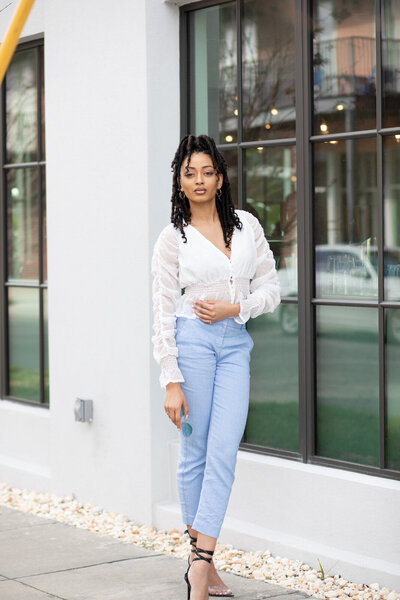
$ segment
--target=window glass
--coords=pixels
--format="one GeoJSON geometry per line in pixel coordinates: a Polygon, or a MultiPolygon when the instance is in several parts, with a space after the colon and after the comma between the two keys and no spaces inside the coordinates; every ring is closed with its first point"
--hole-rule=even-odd
{"type": "MultiPolygon", "coordinates": [[[[376,75],[381,66],[376,64],[376,11],[382,8],[382,49],[383,127],[400,127],[400,3],[394,0],[316,0],[310,4],[310,23],[302,22],[303,34],[312,29],[310,56],[304,56],[300,38],[295,37],[296,0],[245,0],[189,11],[189,102],[190,132],[213,134],[228,160],[235,204],[247,210],[259,219],[276,260],[283,300],[275,312],[249,321],[247,325],[255,343],[252,353],[250,407],[244,442],[262,447],[298,451],[298,311],[297,176],[304,179],[304,233],[312,232],[314,248],[311,280],[308,280],[308,261],[304,260],[307,291],[312,293],[316,336],[305,360],[311,361],[311,383],[305,382],[301,392],[315,395],[315,428],[310,441],[318,456],[360,465],[379,466],[380,433],[379,420],[379,360],[378,301],[378,271],[382,263],[386,301],[400,302],[400,134],[383,135],[383,173],[378,173],[377,135],[369,133],[376,129],[376,75]],[[310,104],[313,135],[321,135],[321,141],[313,142],[312,179],[304,172],[297,172],[295,146],[290,145],[296,135],[296,105],[310,104]],[[302,68],[313,70],[312,88],[301,97],[295,87],[296,73],[302,68]],[[240,34],[241,54],[236,65],[236,37],[240,34]],[[369,307],[354,307],[354,301],[367,301],[369,307]],[[235,23],[235,5],[240,6],[239,23],[235,23]],[[378,257],[378,239],[385,255],[378,257]],[[346,131],[351,139],[339,139],[346,131]],[[377,185],[383,182],[382,196],[377,185]],[[243,89],[235,88],[239,79],[243,89]],[[307,210],[311,196],[311,215],[307,210]],[[232,150],[223,150],[231,142],[232,150]]],[[[400,309],[385,307],[387,340],[385,384],[387,407],[385,444],[388,468],[399,469],[399,387],[396,331],[400,328],[400,309]]],[[[308,132],[298,127],[298,148],[306,148],[308,132]]],[[[308,311],[303,312],[305,329],[308,344],[308,311]]]]}
{"type": "Polygon", "coordinates": [[[376,125],[376,119],[375,10],[375,0],[367,0],[352,2],[345,0],[315,0],[313,4],[313,43],[314,135],[347,131],[374,129],[376,125]]]}
{"type": "Polygon", "coordinates": [[[225,149],[220,151],[225,159],[228,169],[228,175],[231,188],[232,201],[233,201],[235,208],[238,208],[238,167],[237,163],[238,161],[237,154],[237,150],[227,150],[225,149]]]}
{"type": "Polygon", "coordinates": [[[43,282],[47,283],[47,211],[46,188],[46,168],[42,166],[42,235],[43,239],[42,244],[43,244],[42,251],[42,260],[43,278],[43,282]]]}
{"type": "MultiPolygon", "coordinates": [[[[245,438],[247,443],[294,451],[298,451],[298,377],[297,304],[282,303],[271,315],[262,315],[248,322],[247,326],[255,344],[252,352],[250,406],[245,438]],[[275,352],[270,352],[272,346],[275,352]]],[[[280,279],[282,296],[297,296],[297,211],[296,188],[296,155],[294,146],[245,150],[245,181],[246,199],[245,208],[259,219],[275,259],[280,279]]]]}
{"type": "Polygon", "coordinates": [[[245,209],[256,215],[264,228],[265,234],[275,258],[281,284],[281,297],[297,296],[297,212],[296,181],[296,151],[294,146],[282,147],[260,148],[247,150],[245,156],[246,164],[245,175],[246,197],[245,209]]]}
{"type": "Polygon", "coordinates": [[[49,366],[48,333],[48,293],[47,289],[43,289],[43,317],[44,351],[44,402],[48,404],[49,402],[49,366]]]}
{"type": "Polygon", "coordinates": [[[192,74],[190,88],[190,131],[196,135],[207,134],[213,137],[217,143],[231,143],[237,141],[238,101],[237,88],[237,48],[236,17],[236,2],[229,3],[199,10],[189,13],[189,36],[190,44],[189,51],[190,69],[192,74]]]}
{"type": "Polygon", "coordinates": [[[295,137],[295,70],[294,25],[294,0],[245,0],[242,27],[243,126],[244,140],[259,140],[283,137],[284,138],[295,137]]]}
{"type": "Polygon", "coordinates": [[[45,154],[44,101],[44,57],[43,46],[39,43],[33,47],[17,49],[6,73],[3,108],[4,140],[3,172],[5,183],[5,200],[3,204],[4,238],[6,273],[2,285],[6,284],[6,301],[7,325],[2,343],[5,354],[4,361],[7,375],[4,387],[7,394],[15,398],[40,403],[49,403],[48,376],[48,359],[47,290],[39,285],[47,282],[47,241],[44,158],[45,154]],[[43,345],[41,350],[41,333],[43,345]]]}
{"type": "Polygon", "coordinates": [[[281,304],[274,313],[262,315],[257,318],[248,320],[247,328],[254,341],[251,362],[250,398],[249,411],[244,441],[247,443],[298,452],[298,355],[297,332],[297,304],[281,304]]]}
{"type": "Polygon", "coordinates": [[[19,163],[37,160],[37,90],[36,67],[36,49],[33,48],[16,52],[7,71],[6,80],[6,162],[11,163],[19,163]]]}
{"type": "Polygon", "coordinates": [[[379,367],[378,344],[378,311],[374,308],[367,308],[335,306],[317,306],[316,314],[317,415],[317,455],[363,464],[379,466],[379,367]]]}
{"type": "Polygon", "coordinates": [[[399,68],[400,60],[400,5],[398,0],[382,0],[382,76],[383,94],[382,109],[383,127],[399,127],[400,107],[400,72],[399,68]]]}
{"type": "Polygon", "coordinates": [[[376,148],[376,138],[317,143],[314,148],[314,194],[315,238],[316,242],[315,255],[316,297],[323,297],[377,299],[378,291],[378,280],[376,259],[378,222],[377,203],[376,148]]]}
{"type": "Polygon", "coordinates": [[[11,396],[40,402],[40,360],[39,331],[39,290],[30,288],[15,288],[9,287],[8,292],[9,345],[9,392],[11,396]]]}
{"type": "Polygon", "coordinates": [[[37,168],[18,168],[7,171],[7,215],[8,237],[8,280],[26,281],[39,279],[39,218],[38,195],[38,175],[37,168]]]}
{"type": "Polygon", "coordinates": [[[400,301],[400,136],[384,136],[384,225],[385,239],[384,246],[385,250],[384,259],[385,298],[389,300],[400,301]]]}
{"type": "Polygon", "coordinates": [[[44,47],[42,46],[38,48],[39,54],[39,58],[42,72],[41,83],[40,97],[41,107],[41,160],[45,160],[46,156],[45,133],[45,107],[44,84],[44,77],[45,79],[44,70],[44,47]]]}
{"type": "Polygon", "coordinates": [[[386,340],[387,338],[386,353],[387,395],[386,442],[386,457],[387,467],[394,469],[400,470],[400,371],[399,367],[400,363],[400,309],[388,309],[386,312],[386,340]]]}

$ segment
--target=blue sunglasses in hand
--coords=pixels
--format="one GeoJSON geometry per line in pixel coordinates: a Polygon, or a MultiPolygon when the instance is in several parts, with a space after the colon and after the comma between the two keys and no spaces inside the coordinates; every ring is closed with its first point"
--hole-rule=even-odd
{"type": "MultiPolygon", "coordinates": [[[[193,430],[192,426],[188,423],[181,420],[181,428],[182,432],[185,437],[189,437],[192,434],[193,430]]],[[[181,417],[184,418],[185,418],[183,406],[181,408],[181,417]]]]}

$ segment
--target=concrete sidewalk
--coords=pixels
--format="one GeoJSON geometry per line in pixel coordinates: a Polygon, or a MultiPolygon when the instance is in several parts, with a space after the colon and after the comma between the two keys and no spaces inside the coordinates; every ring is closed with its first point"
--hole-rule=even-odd
{"type": "MultiPolygon", "coordinates": [[[[186,600],[187,590],[183,577],[186,567],[186,561],[155,552],[105,536],[51,520],[26,514],[11,508],[0,506],[0,600],[47,600],[51,599],[72,600],[186,600]]],[[[224,581],[234,590],[236,600],[258,600],[280,596],[278,600],[301,600],[309,597],[303,593],[287,590],[278,586],[224,572],[224,581]]]]}

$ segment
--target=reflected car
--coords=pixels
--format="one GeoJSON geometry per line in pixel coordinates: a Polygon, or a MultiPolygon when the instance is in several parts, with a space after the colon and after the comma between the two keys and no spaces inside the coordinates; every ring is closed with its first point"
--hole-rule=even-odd
{"type": "MultiPolygon", "coordinates": [[[[342,245],[317,245],[315,249],[315,294],[316,298],[333,299],[369,300],[378,301],[378,251],[376,247],[342,245]]],[[[384,270],[385,297],[393,301],[400,301],[400,248],[392,248],[385,251],[384,270]]],[[[292,335],[297,334],[297,304],[282,303],[279,308],[278,314],[282,330],[287,334],[292,335]]],[[[279,270],[282,297],[297,297],[297,272],[295,268],[279,270]]],[[[369,318],[370,312],[361,310],[348,311],[351,327],[361,331],[376,331],[376,321],[369,318]]],[[[400,309],[391,311],[387,323],[388,338],[393,341],[400,342],[400,309]]],[[[343,321],[337,323],[337,312],[333,306],[332,319],[324,318],[323,331],[336,331],[346,329],[350,324],[343,321]]],[[[325,315],[330,312],[325,308],[325,315]]]]}

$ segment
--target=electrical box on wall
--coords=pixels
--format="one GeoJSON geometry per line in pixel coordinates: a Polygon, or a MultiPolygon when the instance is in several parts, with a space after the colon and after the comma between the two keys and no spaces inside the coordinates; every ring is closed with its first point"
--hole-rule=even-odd
{"type": "Polygon", "coordinates": [[[76,421],[85,422],[93,422],[93,400],[88,400],[77,398],[75,403],[74,412],[76,421]]]}

